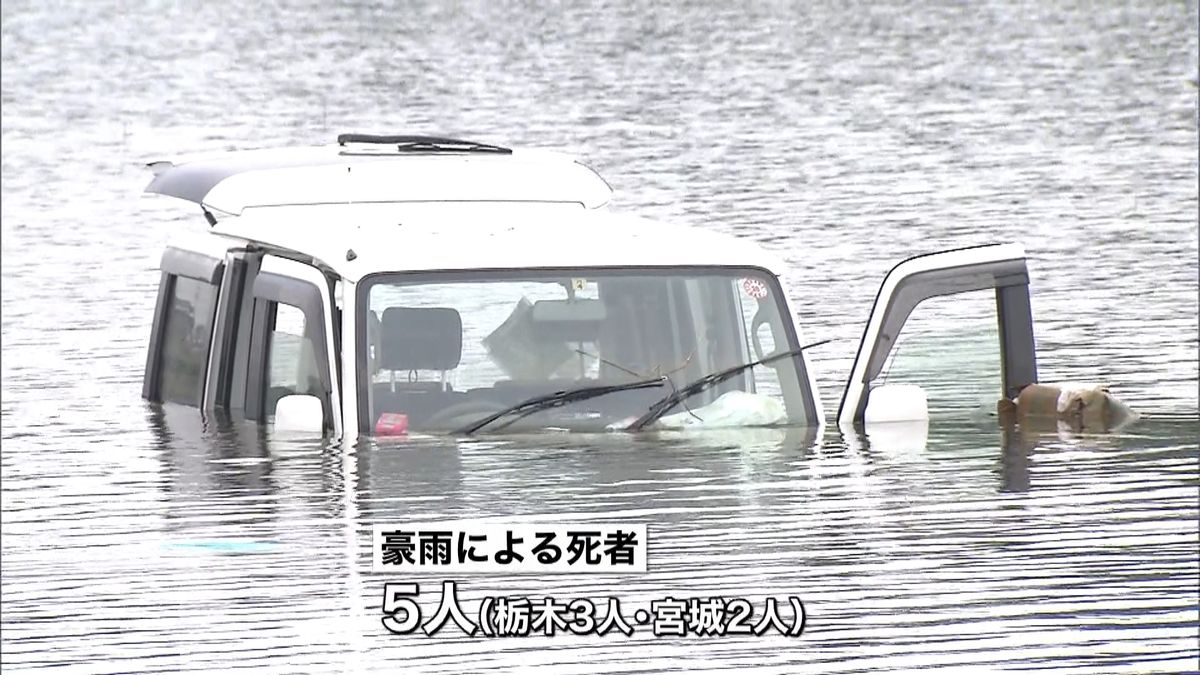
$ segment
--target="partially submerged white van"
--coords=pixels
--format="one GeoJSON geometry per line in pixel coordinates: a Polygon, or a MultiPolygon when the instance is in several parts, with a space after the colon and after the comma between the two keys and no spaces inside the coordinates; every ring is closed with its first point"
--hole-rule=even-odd
{"type": "MultiPolygon", "coordinates": [[[[465,434],[535,429],[632,431],[693,426],[820,426],[825,416],[806,346],[787,301],[789,276],[783,262],[749,241],[707,230],[664,225],[609,211],[611,188],[595,171],[565,155],[445,138],[346,134],[327,147],[239,152],[187,163],[155,162],[148,190],[199,204],[208,232],[172,239],[161,260],[162,273],[143,385],[144,398],[337,437],[433,432],[465,434]]],[[[1010,398],[1037,378],[1025,256],[1021,247],[1009,244],[947,251],[904,261],[888,274],[877,296],[836,418],[844,424],[924,415],[920,392],[875,382],[910,312],[926,298],[994,288],[1004,389],[996,395],[1010,398]]]]}

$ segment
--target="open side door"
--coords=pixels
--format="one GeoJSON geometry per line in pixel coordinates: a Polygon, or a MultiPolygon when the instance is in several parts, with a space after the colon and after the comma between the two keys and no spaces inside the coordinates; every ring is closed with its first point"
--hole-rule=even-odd
{"type": "Polygon", "coordinates": [[[922,302],[930,298],[995,288],[1002,390],[996,395],[1012,398],[1025,386],[1038,381],[1028,287],[1029,281],[1023,247],[1015,244],[1003,244],[956,249],[910,258],[895,266],[886,276],[876,297],[838,412],[838,423],[844,425],[863,422],[871,395],[872,384],[880,375],[910,314],[922,302]]]}
{"type": "Polygon", "coordinates": [[[339,377],[335,315],[328,281],[318,269],[295,260],[268,255],[263,257],[260,268],[250,287],[249,337],[242,347],[247,350],[244,380],[244,395],[236,391],[230,405],[234,408],[241,408],[246,418],[266,424],[275,417],[280,399],[292,395],[315,397],[320,401],[320,422],[338,438],[342,433],[339,377]]]}

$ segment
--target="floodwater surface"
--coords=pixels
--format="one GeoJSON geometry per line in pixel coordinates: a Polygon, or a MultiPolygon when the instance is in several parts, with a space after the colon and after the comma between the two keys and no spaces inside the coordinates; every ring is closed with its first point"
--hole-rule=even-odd
{"type": "MultiPolygon", "coordinates": [[[[767,3],[719,8],[706,3],[380,3],[43,3],[3,2],[3,139],[2,661],[5,671],[165,672],[255,669],[289,672],[620,672],[709,671],[800,672],[909,671],[1184,672],[1200,668],[1197,364],[1197,8],[1196,1],[912,3],[767,3]],[[263,436],[255,429],[141,401],[140,385],[162,247],[171,233],[205,227],[194,206],[139,194],[149,179],[143,163],[201,151],[322,143],[346,132],[439,133],[578,153],[615,186],[615,209],[751,237],[786,259],[806,340],[833,339],[814,353],[826,409],[835,408],[878,282],[899,259],[944,248],[1012,240],[1027,249],[1041,379],[1100,381],[1143,416],[1117,434],[1007,434],[978,402],[915,431],[869,435],[835,429],[730,431],[687,435],[543,435],[366,442],[347,447],[263,436]],[[372,573],[369,547],[372,524],[472,519],[496,522],[629,522],[649,525],[649,565],[646,574],[457,575],[460,602],[469,614],[489,595],[618,598],[628,614],[662,597],[746,597],[759,612],[767,598],[801,597],[808,616],[803,636],[655,637],[646,625],[626,635],[468,638],[452,624],[435,635],[390,635],[379,620],[385,581],[419,581],[423,612],[435,611],[443,577],[372,573]]],[[[949,396],[989,377],[987,354],[936,345],[978,342],[965,303],[924,307],[918,339],[895,357],[946,377],[949,396]]]]}

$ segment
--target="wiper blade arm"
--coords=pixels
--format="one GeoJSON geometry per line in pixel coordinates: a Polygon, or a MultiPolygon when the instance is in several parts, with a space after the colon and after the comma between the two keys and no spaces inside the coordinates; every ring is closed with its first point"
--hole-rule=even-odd
{"type": "Polygon", "coordinates": [[[448,152],[490,152],[502,154],[512,154],[511,149],[489,144],[459,139],[417,135],[380,135],[349,133],[338,135],[337,140],[339,146],[344,146],[348,143],[384,145],[395,145],[398,151],[431,152],[443,151],[448,152]]]}
{"type": "Polygon", "coordinates": [[[486,144],[466,141],[446,140],[433,139],[433,140],[418,139],[402,141],[396,144],[399,151],[454,152],[487,152],[501,154],[511,154],[511,150],[497,146],[486,144]]]}
{"type": "Polygon", "coordinates": [[[639,431],[663,416],[677,404],[694,395],[728,380],[751,368],[786,358],[798,355],[807,349],[824,344],[831,340],[822,340],[796,349],[771,355],[759,360],[733,367],[707,375],[690,383],[651,405],[648,411],[628,426],[626,431],[639,431]]]}
{"type": "Polygon", "coordinates": [[[529,399],[520,403],[487,416],[458,429],[451,433],[469,435],[506,416],[514,416],[499,428],[504,428],[524,417],[545,410],[621,391],[663,386],[667,383],[665,377],[650,379],[612,385],[601,385],[561,391],[529,399]]]}

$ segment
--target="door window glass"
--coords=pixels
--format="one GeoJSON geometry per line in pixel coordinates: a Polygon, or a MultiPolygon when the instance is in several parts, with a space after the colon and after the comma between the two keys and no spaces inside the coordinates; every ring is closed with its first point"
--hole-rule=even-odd
{"type": "Polygon", "coordinates": [[[871,385],[904,383],[918,385],[926,392],[930,413],[979,414],[995,410],[996,402],[1002,394],[1000,345],[997,324],[995,290],[985,289],[946,296],[933,297],[920,303],[906,321],[880,375],[871,385]]]}
{"type": "Polygon", "coordinates": [[[302,310],[294,306],[282,303],[275,303],[275,313],[273,327],[269,336],[267,379],[267,415],[273,415],[277,401],[284,396],[294,394],[323,396],[315,350],[310,339],[306,334],[306,318],[302,310]]]}
{"type": "Polygon", "coordinates": [[[186,277],[175,277],[165,319],[161,356],[160,398],[165,401],[194,406],[199,406],[211,338],[218,286],[186,277]]]}

